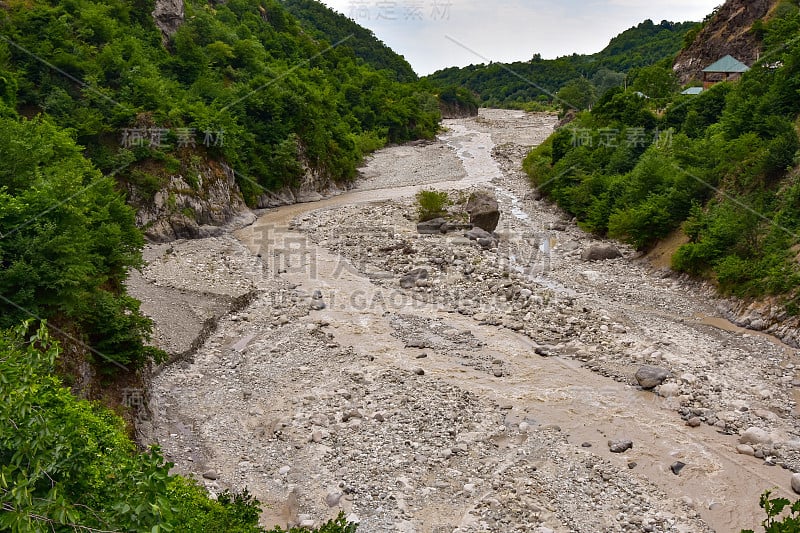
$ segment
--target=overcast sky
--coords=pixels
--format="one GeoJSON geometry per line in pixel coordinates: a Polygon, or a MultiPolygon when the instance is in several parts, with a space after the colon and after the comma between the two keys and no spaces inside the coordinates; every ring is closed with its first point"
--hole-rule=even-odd
{"type": "Polygon", "coordinates": [[[322,0],[325,4],[373,31],[376,36],[406,58],[418,74],[424,75],[449,66],[463,66],[493,61],[529,60],[538,51],[545,59],[574,53],[592,53],[600,51],[612,37],[648,18],[658,23],[662,20],[678,21],[701,20],[725,0],[564,0],[560,1],[530,0],[322,0]]]}

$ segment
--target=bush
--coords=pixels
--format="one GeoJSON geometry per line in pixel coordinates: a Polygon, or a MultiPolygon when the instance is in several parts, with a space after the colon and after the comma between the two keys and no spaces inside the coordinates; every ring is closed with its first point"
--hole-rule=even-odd
{"type": "Polygon", "coordinates": [[[431,220],[437,218],[444,217],[447,213],[447,207],[453,204],[445,191],[423,190],[416,194],[418,217],[420,222],[431,220]]]}

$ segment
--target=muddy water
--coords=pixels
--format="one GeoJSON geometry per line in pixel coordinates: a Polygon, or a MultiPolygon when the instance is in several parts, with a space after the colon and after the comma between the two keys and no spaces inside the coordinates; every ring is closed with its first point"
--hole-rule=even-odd
{"type": "MultiPolygon", "coordinates": [[[[610,380],[580,367],[579,362],[534,356],[530,339],[505,329],[480,324],[467,317],[443,312],[435,306],[413,301],[386,299],[368,279],[351,268],[341,269],[345,259],[307,241],[315,262],[314,277],[309,278],[310,269],[293,269],[285,278],[308,291],[321,289],[329,306],[319,315],[328,321],[337,341],[395,367],[405,368],[410,364],[401,341],[392,336],[392,326],[384,312],[405,313],[438,320],[457,330],[467,330],[484,343],[487,354],[504,360],[510,369],[502,380],[464,366],[459,360],[444,358],[429,361],[425,371],[506,408],[508,422],[528,421],[532,424],[558,425],[573,445],[589,444],[594,452],[625,470],[635,461],[635,474],[651,480],[670,497],[690,500],[702,517],[719,532],[738,531],[743,527],[756,527],[762,519],[757,499],[764,486],[785,486],[786,472],[735,452],[736,437],[719,434],[708,426],[690,430],[678,416],[671,401],[610,380]],[[606,442],[620,437],[634,440],[634,450],[624,455],[610,454],[606,442]],[[689,465],[676,477],[669,467],[678,460],[689,465]],[[385,306],[367,305],[375,301],[387,302],[385,306]]],[[[318,203],[294,205],[268,212],[253,226],[236,235],[256,253],[264,231],[291,234],[290,223],[296,217],[315,210],[411,196],[422,187],[396,179],[393,187],[352,191],[318,203]]],[[[446,175],[436,187],[445,189],[464,188],[489,182],[501,172],[490,153],[494,145],[492,134],[471,128],[469,121],[449,121],[449,131],[441,139],[464,166],[463,178],[452,180],[446,175]]],[[[511,197],[512,213],[519,221],[531,217],[511,197]]],[[[501,189],[498,193],[513,196],[513,192],[501,189]]],[[[514,114],[502,116],[513,123],[514,114]]],[[[514,134],[504,131],[510,141],[514,134]]],[[[542,283],[556,283],[543,278],[542,283]]]]}

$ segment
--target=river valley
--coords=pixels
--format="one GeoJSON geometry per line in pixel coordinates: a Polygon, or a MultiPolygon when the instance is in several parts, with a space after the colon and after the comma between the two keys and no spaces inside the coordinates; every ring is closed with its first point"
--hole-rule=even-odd
{"type": "Polygon", "coordinates": [[[155,321],[157,345],[181,357],[154,372],[147,399],[148,411],[137,424],[141,444],[158,443],[177,471],[196,478],[213,492],[248,489],[264,504],[263,525],[318,525],[342,510],[364,533],[571,532],[625,531],[732,532],[760,526],[759,495],[766,489],[791,498],[791,471],[800,471],[800,432],[797,425],[798,352],[765,335],[735,328],[722,319],[712,290],[655,267],[622,244],[620,259],[585,262],[581,254],[598,241],[533,193],[519,165],[529,149],[546,139],[557,121],[550,115],[483,109],[478,117],[443,121],[446,130],[434,141],[384,148],[368,160],[354,189],[328,199],[263,211],[255,224],[219,237],[147,246],[147,267],[131,278],[130,291],[155,321]],[[456,231],[441,235],[418,235],[413,195],[422,188],[445,190],[456,200],[481,187],[497,195],[502,212],[495,245],[485,249],[456,231]],[[645,364],[667,369],[671,376],[653,390],[641,390],[633,376],[645,364]]]}

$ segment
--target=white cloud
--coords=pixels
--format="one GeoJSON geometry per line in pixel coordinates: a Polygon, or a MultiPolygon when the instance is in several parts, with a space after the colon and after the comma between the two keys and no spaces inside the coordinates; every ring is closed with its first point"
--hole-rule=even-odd
{"type": "Polygon", "coordinates": [[[612,37],[648,18],[657,23],[663,20],[680,21],[701,20],[723,0],[563,0],[559,2],[540,0],[413,0],[324,0],[325,4],[354,19],[360,24],[371,29],[378,37],[407,59],[418,73],[423,75],[448,66],[461,66],[485,62],[480,56],[496,61],[529,60],[536,52],[547,58],[575,53],[592,53],[601,50],[612,37]],[[478,54],[472,53],[447,38],[452,38],[478,54]]]}

